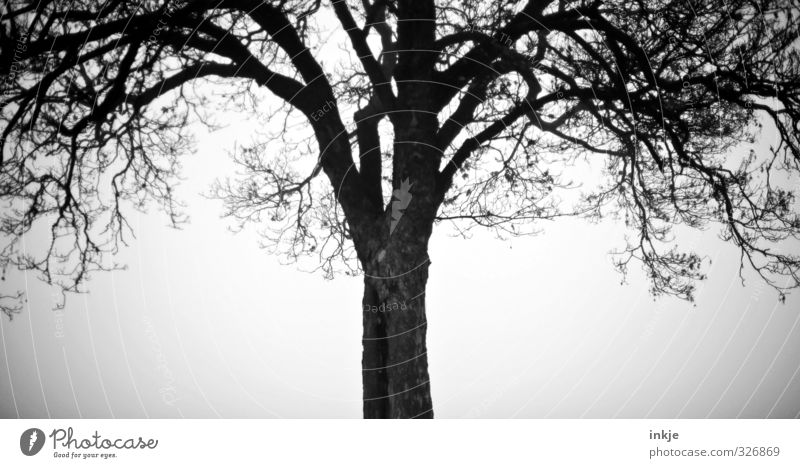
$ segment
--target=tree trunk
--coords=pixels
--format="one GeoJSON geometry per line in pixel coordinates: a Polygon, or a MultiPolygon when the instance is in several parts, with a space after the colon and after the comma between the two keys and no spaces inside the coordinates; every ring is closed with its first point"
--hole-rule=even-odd
{"type": "Polygon", "coordinates": [[[362,303],[364,331],[362,369],[365,418],[433,418],[427,361],[425,292],[429,268],[428,245],[440,199],[436,191],[436,176],[442,156],[434,150],[435,131],[438,127],[435,114],[411,111],[402,117],[408,121],[397,130],[394,147],[392,183],[392,200],[383,212],[371,219],[349,219],[354,232],[354,241],[365,276],[365,288],[362,303]]]}
{"type": "Polygon", "coordinates": [[[397,276],[366,275],[363,302],[363,348],[362,371],[364,399],[363,406],[365,418],[432,418],[433,414],[427,361],[426,338],[425,289],[428,272],[428,262],[425,256],[418,265],[412,265],[397,276]]]}

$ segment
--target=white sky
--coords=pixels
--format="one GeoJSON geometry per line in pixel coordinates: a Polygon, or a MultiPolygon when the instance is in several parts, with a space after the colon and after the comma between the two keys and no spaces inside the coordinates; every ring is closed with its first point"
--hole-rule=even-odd
{"type": "MultiPolygon", "coordinates": [[[[624,232],[614,222],[592,225],[575,219],[544,223],[543,235],[502,242],[479,230],[472,239],[451,238],[440,228],[431,241],[432,264],[428,289],[429,357],[436,417],[794,417],[800,410],[800,356],[799,295],[791,295],[785,305],[777,305],[777,295],[746,271],[747,287],[738,281],[736,249],[718,240],[712,231],[680,239],[682,246],[694,247],[714,260],[707,281],[700,284],[696,306],[670,298],[651,299],[639,268],[633,268],[627,285],[621,285],[607,252],[622,245],[624,232]]],[[[53,417],[360,417],[361,278],[340,277],[328,282],[318,274],[301,272],[258,249],[255,228],[236,235],[227,232],[219,204],[197,196],[229,166],[223,149],[230,145],[236,129],[199,137],[198,154],[186,159],[186,181],[181,187],[193,221],[179,232],[165,227],[165,217],[157,212],[133,218],[138,238],[118,258],[130,267],[122,272],[94,274],[88,295],[70,297],[63,313],[50,311],[50,291],[31,275],[13,275],[10,281],[28,285],[29,308],[12,322],[3,319],[0,369],[0,407],[3,416],[53,417]]]]}

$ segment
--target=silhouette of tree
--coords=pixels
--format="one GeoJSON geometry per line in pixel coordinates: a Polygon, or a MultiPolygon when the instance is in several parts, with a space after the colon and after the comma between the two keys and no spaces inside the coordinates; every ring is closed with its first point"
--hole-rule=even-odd
{"type": "MultiPolygon", "coordinates": [[[[741,268],[751,268],[780,292],[798,286],[798,255],[781,248],[781,241],[797,239],[800,227],[794,192],[800,160],[797,134],[800,112],[797,1],[759,0],[538,1],[366,0],[25,1],[7,0],[2,9],[0,68],[3,72],[0,192],[4,246],[1,264],[39,272],[45,281],[70,292],[81,291],[89,272],[114,268],[113,256],[131,235],[126,210],[156,203],[176,225],[186,221],[174,192],[181,155],[192,150],[190,130],[200,124],[213,128],[219,108],[244,112],[264,122],[263,131],[233,153],[242,175],[219,181],[210,194],[225,200],[226,214],[241,223],[265,227],[265,244],[292,259],[312,254],[328,276],[338,270],[364,275],[363,318],[364,417],[433,417],[426,352],[425,287],[429,271],[428,240],[436,221],[451,221],[460,230],[482,225],[510,235],[533,234],[537,220],[573,215],[622,218],[635,234],[615,263],[623,273],[637,259],[651,278],[652,291],[691,299],[695,280],[704,279],[703,255],[676,250],[672,228],[720,226],[723,237],[741,249],[741,268]],[[573,203],[564,200],[567,172],[579,163],[602,169],[602,183],[584,183],[573,203]],[[20,237],[39,223],[49,226],[53,242],[37,256],[20,250],[20,237]],[[778,135],[768,153],[744,152],[741,145],[764,135],[762,125],[778,135]],[[337,57],[319,52],[332,40],[344,49],[337,57]]],[[[3,298],[4,313],[14,315],[14,292],[3,298]]]]}

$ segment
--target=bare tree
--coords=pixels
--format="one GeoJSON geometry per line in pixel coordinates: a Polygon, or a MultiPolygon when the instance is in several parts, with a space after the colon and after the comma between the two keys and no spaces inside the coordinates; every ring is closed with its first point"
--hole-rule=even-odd
{"type": "MultiPolygon", "coordinates": [[[[184,220],[173,192],[181,154],[191,151],[191,124],[212,125],[219,105],[270,121],[263,133],[233,153],[242,175],[219,182],[211,194],[224,200],[228,217],[265,228],[265,244],[294,259],[314,255],[327,275],[339,270],[363,275],[363,392],[365,417],[433,417],[426,352],[425,291],[429,268],[428,241],[436,221],[452,221],[460,230],[482,225],[510,235],[535,233],[535,221],[569,215],[620,217],[635,234],[616,262],[623,273],[635,258],[646,268],[654,291],[691,299],[695,280],[704,279],[702,253],[677,251],[672,238],[674,226],[720,226],[723,237],[741,249],[741,268],[751,268],[781,292],[798,286],[800,259],[780,242],[798,238],[800,223],[793,187],[800,167],[800,57],[798,53],[798,2],[782,0],[514,1],[353,0],[39,1],[7,0],[2,10],[2,156],[0,170],[4,270],[9,266],[38,271],[46,281],[68,291],[81,291],[90,271],[114,268],[113,255],[130,234],[125,210],[156,202],[176,225],[184,220]],[[574,202],[565,202],[563,173],[579,162],[603,168],[603,183],[584,187],[574,202]],[[23,255],[18,239],[39,223],[49,226],[53,241],[44,253],[23,255]],[[767,154],[741,154],[740,144],[760,138],[762,123],[779,136],[767,154]],[[334,22],[347,48],[337,57],[320,55],[334,22]]],[[[12,317],[14,292],[8,292],[3,308],[12,317]]]]}

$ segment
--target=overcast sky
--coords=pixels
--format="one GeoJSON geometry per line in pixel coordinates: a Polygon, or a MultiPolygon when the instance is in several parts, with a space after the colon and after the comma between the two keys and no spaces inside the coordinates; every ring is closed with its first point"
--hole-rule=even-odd
{"type": "MultiPolygon", "coordinates": [[[[800,410],[800,294],[790,295],[785,305],[778,304],[777,295],[745,269],[745,287],[739,280],[736,249],[718,240],[715,229],[679,237],[679,244],[712,258],[708,280],[700,284],[695,305],[671,298],[652,299],[639,267],[633,268],[626,285],[613,269],[609,251],[623,246],[624,231],[617,223],[590,224],[577,219],[543,223],[541,236],[503,241],[478,230],[472,239],[453,238],[442,225],[431,240],[431,267],[427,298],[429,322],[428,344],[434,406],[436,417],[797,417],[800,410]]],[[[3,417],[361,417],[361,279],[342,276],[330,281],[287,264],[259,249],[255,228],[234,236],[220,217],[221,204],[200,197],[215,178],[230,169],[224,150],[238,137],[234,127],[212,134],[200,135],[197,154],[187,158],[181,192],[189,204],[190,224],[178,231],[165,227],[165,217],[157,211],[132,217],[138,237],[117,258],[128,270],[94,275],[86,295],[70,296],[64,311],[51,311],[52,292],[32,275],[10,274],[8,280],[27,289],[28,307],[11,322],[3,317],[0,367],[0,411],[3,417]]],[[[41,241],[30,237],[29,247],[41,241]]]]}

